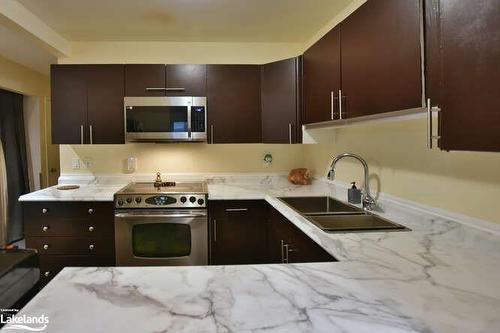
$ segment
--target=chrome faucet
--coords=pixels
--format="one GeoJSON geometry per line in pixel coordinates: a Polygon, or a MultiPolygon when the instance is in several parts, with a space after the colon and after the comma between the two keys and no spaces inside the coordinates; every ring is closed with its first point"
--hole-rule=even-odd
{"type": "Polygon", "coordinates": [[[347,152],[334,157],[331,164],[328,174],[328,180],[335,180],[335,168],[338,161],[346,157],[350,157],[355,159],[359,161],[363,165],[364,171],[364,186],[362,202],[363,206],[363,209],[368,210],[373,210],[376,206],[376,200],[371,196],[369,186],[369,170],[368,165],[364,159],[360,156],[356,154],[347,152]]]}

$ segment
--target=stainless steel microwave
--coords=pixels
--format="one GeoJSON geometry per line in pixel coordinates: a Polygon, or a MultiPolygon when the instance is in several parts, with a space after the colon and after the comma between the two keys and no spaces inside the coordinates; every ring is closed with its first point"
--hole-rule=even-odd
{"type": "Polygon", "coordinates": [[[127,142],[139,142],[143,141],[156,142],[179,141],[207,141],[207,101],[206,97],[187,97],[124,97],[125,138],[127,142]]]}

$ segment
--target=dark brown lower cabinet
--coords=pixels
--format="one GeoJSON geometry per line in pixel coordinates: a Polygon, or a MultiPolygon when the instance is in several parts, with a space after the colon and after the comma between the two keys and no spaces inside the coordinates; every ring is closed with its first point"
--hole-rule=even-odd
{"type": "Polygon", "coordinates": [[[266,225],[267,207],[265,201],[256,201],[239,200],[235,201],[210,201],[211,243],[211,263],[215,265],[238,264],[257,264],[266,262],[266,225]]]}
{"type": "Polygon", "coordinates": [[[209,205],[210,215],[210,263],[214,265],[241,264],[286,263],[315,262],[325,262],[337,260],[296,227],[282,215],[264,201],[260,200],[235,200],[233,201],[210,201],[209,205]]]}
{"type": "Polygon", "coordinates": [[[40,277],[42,286],[48,282],[61,270],[65,267],[74,266],[78,267],[93,266],[115,266],[114,221],[114,208],[112,202],[24,202],[23,209],[26,247],[37,250],[40,256],[40,277]]]}
{"type": "Polygon", "coordinates": [[[270,208],[268,223],[268,244],[267,244],[269,256],[268,257],[270,263],[293,263],[316,262],[326,262],[335,261],[337,260],[312,240],[285,217],[273,208],[270,208]]]}

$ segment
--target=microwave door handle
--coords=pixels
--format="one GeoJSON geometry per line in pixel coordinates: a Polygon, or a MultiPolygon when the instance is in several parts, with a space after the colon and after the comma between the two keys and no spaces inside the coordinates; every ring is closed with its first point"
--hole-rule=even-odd
{"type": "Polygon", "coordinates": [[[191,141],[192,137],[192,126],[191,121],[192,123],[191,113],[192,107],[190,103],[188,106],[187,104],[187,123],[188,137],[191,141]]]}

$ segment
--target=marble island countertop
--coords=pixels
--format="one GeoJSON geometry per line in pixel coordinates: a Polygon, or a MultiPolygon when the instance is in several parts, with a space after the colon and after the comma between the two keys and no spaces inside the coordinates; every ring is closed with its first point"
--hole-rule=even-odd
{"type": "Polygon", "coordinates": [[[320,180],[309,186],[292,186],[282,179],[262,177],[258,181],[238,182],[221,179],[209,180],[209,199],[264,199],[341,262],[311,264],[187,267],[66,268],[22,310],[22,314],[46,314],[52,319],[48,327],[48,332],[65,332],[70,326],[72,332],[104,331],[109,332],[246,332],[253,331],[294,332],[500,332],[500,237],[493,226],[491,233],[419,209],[382,200],[377,214],[409,227],[409,232],[349,233],[326,234],[277,198],[284,196],[326,195],[345,200],[346,189],[320,180]]]}

